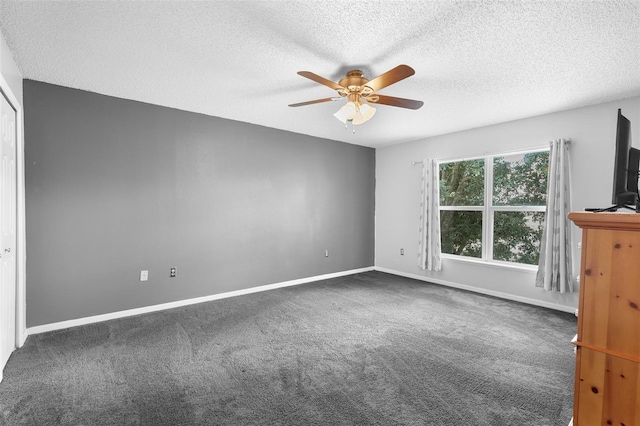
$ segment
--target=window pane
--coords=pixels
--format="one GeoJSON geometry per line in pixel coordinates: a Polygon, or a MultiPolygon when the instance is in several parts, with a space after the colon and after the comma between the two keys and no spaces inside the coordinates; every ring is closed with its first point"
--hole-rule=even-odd
{"type": "Polygon", "coordinates": [[[544,212],[495,212],[494,217],[494,236],[493,259],[498,260],[534,265],[538,265],[539,250],[545,214],[544,212]]]}
{"type": "Polygon", "coordinates": [[[444,253],[474,257],[479,258],[482,256],[482,212],[478,211],[454,211],[446,210],[440,212],[441,220],[441,251],[444,253]]]}
{"type": "Polygon", "coordinates": [[[484,159],[456,162],[440,164],[440,205],[445,206],[480,206],[484,205],[484,159]]]}
{"type": "Polygon", "coordinates": [[[493,169],[494,176],[493,195],[493,205],[500,206],[544,206],[546,202],[547,180],[548,173],[549,151],[497,157],[494,158],[493,169]]]}

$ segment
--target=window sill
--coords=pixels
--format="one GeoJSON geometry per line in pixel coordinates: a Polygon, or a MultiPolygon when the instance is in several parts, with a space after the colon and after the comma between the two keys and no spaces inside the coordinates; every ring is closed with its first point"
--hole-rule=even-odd
{"type": "Polygon", "coordinates": [[[530,272],[537,273],[537,265],[533,265],[519,264],[507,262],[493,261],[486,260],[469,257],[445,254],[442,254],[442,259],[451,260],[457,262],[470,263],[501,269],[506,269],[530,272]]]}

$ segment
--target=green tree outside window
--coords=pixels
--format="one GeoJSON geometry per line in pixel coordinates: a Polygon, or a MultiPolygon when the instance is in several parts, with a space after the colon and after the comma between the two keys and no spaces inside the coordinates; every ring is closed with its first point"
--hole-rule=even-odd
{"type": "Polygon", "coordinates": [[[478,258],[488,257],[493,260],[533,265],[538,263],[539,249],[545,212],[549,154],[548,150],[501,156],[489,156],[478,159],[440,163],[440,193],[442,253],[478,258]],[[486,175],[492,177],[485,187],[486,175]]]}

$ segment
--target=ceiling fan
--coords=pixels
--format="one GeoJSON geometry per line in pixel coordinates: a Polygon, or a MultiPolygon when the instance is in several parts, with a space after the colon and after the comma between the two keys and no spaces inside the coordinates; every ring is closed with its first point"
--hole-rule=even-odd
{"type": "Polygon", "coordinates": [[[337,83],[308,71],[299,71],[298,74],[337,91],[340,97],[332,97],[313,100],[289,105],[289,107],[296,107],[338,100],[345,98],[349,101],[334,116],[344,123],[350,122],[354,125],[359,125],[369,120],[377,111],[369,104],[380,104],[416,110],[422,106],[424,102],[414,100],[383,95],[376,93],[380,90],[415,74],[414,70],[406,65],[400,65],[370,80],[363,76],[363,72],[359,70],[352,70],[347,72],[346,76],[337,83]]]}

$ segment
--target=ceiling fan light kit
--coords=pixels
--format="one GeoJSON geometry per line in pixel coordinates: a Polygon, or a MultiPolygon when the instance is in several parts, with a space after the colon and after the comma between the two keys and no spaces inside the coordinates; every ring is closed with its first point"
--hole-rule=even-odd
{"type": "Polygon", "coordinates": [[[357,106],[357,111],[356,115],[353,119],[353,124],[356,125],[362,124],[372,118],[376,114],[376,109],[367,104],[364,104],[357,106]]]}
{"type": "Polygon", "coordinates": [[[351,121],[353,125],[359,125],[371,119],[376,112],[376,109],[367,104],[361,104],[358,102],[349,101],[334,114],[335,117],[346,125],[348,121],[351,121]]]}
{"type": "MultiPolygon", "coordinates": [[[[400,65],[371,80],[363,77],[363,72],[359,70],[351,70],[337,83],[308,71],[299,71],[298,74],[337,91],[341,98],[345,98],[349,101],[333,115],[346,125],[349,121],[354,125],[359,125],[365,123],[375,115],[376,109],[369,104],[380,104],[417,110],[422,106],[424,102],[403,98],[399,98],[377,94],[376,92],[381,89],[415,74],[414,70],[406,65],[400,65]]],[[[318,103],[333,101],[340,98],[325,98],[288,105],[292,107],[296,107],[318,103]]]]}

